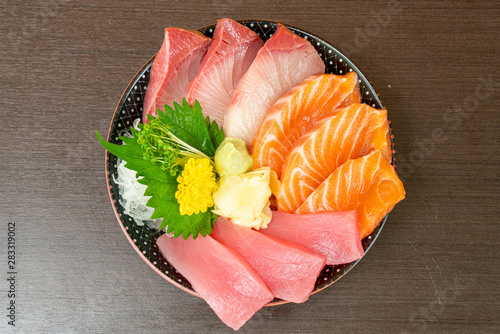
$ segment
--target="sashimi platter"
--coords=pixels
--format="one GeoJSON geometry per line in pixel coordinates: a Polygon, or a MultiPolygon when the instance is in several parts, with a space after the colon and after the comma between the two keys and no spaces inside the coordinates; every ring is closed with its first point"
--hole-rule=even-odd
{"type": "Polygon", "coordinates": [[[122,95],[112,119],[107,139],[96,133],[98,139],[106,150],[106,164],[109,195],[118,221],[134,249],[158,273],[170,282],[190,293],[202,297],[225,324],[237,330],[263,307],[289,302],[302,304],[312,294],[330,285],[348,272],[364,255],[375,240],[393,207],[405,197],[405,190],[396,172],[394,139],[386,111],[373,88],[356,66],[339,51],[321,39],[300,29],[269,21],[239,21],[221,19],[215,24],[196,31],[173,27],[165,28],[162,49],[141,68],[122,95]]]}

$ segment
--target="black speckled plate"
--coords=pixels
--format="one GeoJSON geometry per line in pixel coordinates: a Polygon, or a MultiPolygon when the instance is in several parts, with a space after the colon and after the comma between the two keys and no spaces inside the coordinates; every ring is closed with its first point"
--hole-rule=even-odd
{"type": "MultiPolygon", "coordinates": [[[[134,219],[124,214],[124,208],[118,203],[119,196],[118,187],[111,176],[117,174],[117,158],[106,152],[106,160],[107,182],[110,199],[118,221],[131,244],[141,257],[160,275],[173,284],[190,293],[196,295],[189,282],[172,267],[161,255],[156,244],[156,239],[163,233],[145,226],[139,226],[135,223],[134,219]]],[[[113,115],[108,134],[108,141],[117,144],[122,142],[117,138],[127,132],[136,118],[142,119],[143,101],[148,83],[150,70],[154,57],[152,57],[138,72],[127,87],[120,100],[113,115]]],[[[320,38],[298,28],[286,26],[298,35],[310,41],[314,46],[326,64],[326,73],[343,74],[353,71],[357,73],[362,97],[362,102],[378,109],[382,109],[383,105],[371,84],[356,66],[344,55],[331,45],[320,38]]],[[[324,268],[317,280],[313,294],[334,283],[354,267],[360,260],[348,264],[333,266],[329,265],[324,268]]],[[[245,20],[239,22],[253,30],[265,41],[274,33],[277,27],[277,22],[245,20]]],[[[362,243],[366,254],[379,234],[387,219],[387,215],[372,234],[364,239],[362,243]]],[[[211,38],[215,25],[211,25],[198,30],[211,38]]],[[[392,162],[396,163],[394,137],[391,130],[392,162]]],[[[276,305],[286,302],[276,299],[267,305],[276,305]]]]}

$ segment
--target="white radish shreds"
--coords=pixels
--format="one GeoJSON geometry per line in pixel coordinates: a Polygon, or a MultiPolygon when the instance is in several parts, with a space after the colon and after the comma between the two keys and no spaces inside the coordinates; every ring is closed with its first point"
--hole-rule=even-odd
{"type": "Polygon", "coordinates": [[[118,159],[117,174],[116,179],[113,175],[114,182],[119,185],[119,193],[121,198],[119,201],[124,209],[124,213],[134,218],[138,226],[143,226],[145,221],[150,219],[154,211],[153,208],[146,206],[146,204],[150,198],[150,196],[143,196],[147,186],[139,183],[136,177],[136,172],[125,167],[125,161],[118,159]]]}

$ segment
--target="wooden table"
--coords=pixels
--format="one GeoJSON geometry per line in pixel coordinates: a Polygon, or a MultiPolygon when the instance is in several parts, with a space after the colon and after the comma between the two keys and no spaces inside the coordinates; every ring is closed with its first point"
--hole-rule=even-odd
{"type": "Polygon", "coordinates": [[[455,332],[494,333],[500,331],[500,226],[499,222],[500,164],[499,108],[500,88],[500,5],[498,1],[323,1],[315,0],[286,2],[225,0],[171,2],[163,1],[5,1],[0,2],[0,87],[2,94],[0,109],[1,140],[0,151],[1,190],[0,201],[0,287],[0,333],[232,333],[203,301],[172,286],[148,267],[133,250],[116,221],[106,192],[103,149],[97,141],[94,132],[106,133],[116,103],[132,76],[159,49],[166,25],[194,29],[213,23],[220,17],[268,19],[297,26],[324,38],[344,51],[374,84],[389,112],[396,138],[400,174],[404,181],[408,197],[394,209],[373,248],[348,275],[302,304],[289,304],[261,309],[239,332],[244,333],[432,333],[455,332]],[[7,297],[10,289],[7,246],[10,223],[15,223],[15,298],[7,297]],[[9,302],[15,299],[15,327],[8,325],[9,302]]]}

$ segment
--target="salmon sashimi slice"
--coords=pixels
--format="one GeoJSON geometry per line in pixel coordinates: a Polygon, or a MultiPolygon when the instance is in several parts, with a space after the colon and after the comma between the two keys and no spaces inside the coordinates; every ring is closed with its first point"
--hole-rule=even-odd
{"type": "Polygon", "coordinates": [[[222,126],[224,122],[226,111],[236,86],[242,76],[250,66],[258,51],[265,44],[257,34],[248,28],[231,19],[220,19],[217,23],[214,33],[212,42],[202,60],[197,74],[194,79],[190,82],[186,92],[186,99],[189,104],[193,106],[195,100],[199,101],[204,115],[209,116],[211,120],[222,126]]]}
{"type": "Polygon", "coordinates": [[[357,210],[359,221],[361,238],[365,238],[373,232],[385,215],[391,211],[393,207],[405,197],[405,190],[392,165],[388,162],[381,152],[377,150],[361,158],[350,160],[337,169],[316,189],[295,212],[301,214],[316,212],[350,210],[357,210]]]}
{"type": "Polygon", "coordinates": [[[309,127],[324,117],[335,115],[337,108],[347,107],[352,104],[362,102],[356,73],[352,72],[345,75],[326,74],[310,77],[281,96],[267,112],[252,143],[252,150],[254,161],[254,169],[268,166],[280,176],[285,156],[294,142],[306,132],[309,127]]]}
{"type": "Polygon", "coordinates": [[[325,258],[297,244],[271,236],[264,235],[250,228],[234,224],[226,219],[219,217],[210,236],[221,243],[236,251],[245,258],[250,265],[258,272],[274,296],[283,300],[299,303],[305,302],[313,290],[318,277],[325,264],[325,258]]]}
{"type": "Polygon", "coordinates": [[[352,262],[361,258],[364,253],[360,237],[359,225],[356,210],[349,211],[327,212],[304,214],[294,214],[277,211],[273,211],[272,215],[272,219],[267,228],[259,230],[260,233],[281,238],[305,247],[316,253],[326,257],[326,264],[331,265],[338,265],[352,262]]]}
{"type": "Polygon", "coordinates": [[[324,73],[325,66],[323,61],[311,43],[295,34],[284,26],[279,24],[275,33],[264,45],[259,51],[250,67],[240,80],[236,88],[228,107],[224,127],[226,136],[242,138],[249,148],[265,114],[281,95],[310,76],[324,73]]]}
{"type": "Polygon", "coordinates": [[[391,152],[389,126],[387,118],[387,111],[375,109],[365,104],[354,104],[343,109],[336,115],[322,119],[314,125],[301,137],[293,144],[285,159],[281,176],[282,185],[277,197],[278,210],[291,213],[295,211],[316,188],[333,172],[347,160],[357,158],[376,150],[380,150],[389,163],[392,159],[391,152]]]}
{"type": "Polygon", "coordinates": [[[224,323],[236,331],[261,308],[274,298],[257,272],[248,263],[244,258],[235,251],[220,243],[209,236],[196,238],[194,241],[191,236],[187,239],[169,237],[168,235],[164,235],[157,239],[157,244],[161,252],[171,265],[190,282],[193,288],[210,306],[224,323]]]}
{"type": "Polygon", "coordinates": [[[195,76],[197,72],[202,58],[206,52],[211,40],[200,32],[177,28],[166,28],[163,43],[153,62],[143,108],[143,122],[147,123],[147,115],[157,116],[157,107],[164,111],[164,105],[168,105],[173,108],[173,102],[181,103],[189,83],[195,76]]]}

